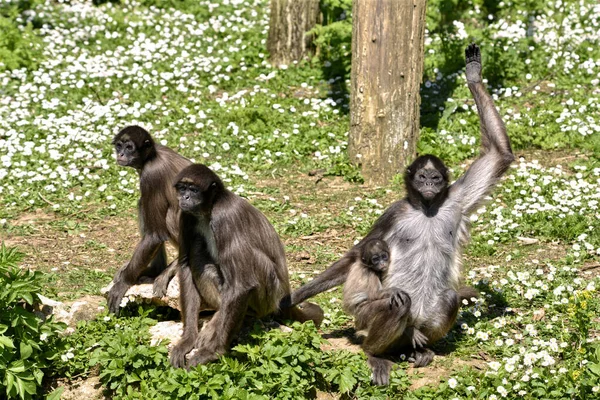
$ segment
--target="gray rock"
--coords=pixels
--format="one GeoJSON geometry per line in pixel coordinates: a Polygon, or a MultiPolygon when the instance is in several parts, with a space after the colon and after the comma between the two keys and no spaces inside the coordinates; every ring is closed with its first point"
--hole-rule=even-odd
{"type": "MultiPolygon", "coordinates": [[[[158,306],[167,306],[175,309],[180,310],[179,299],[179,280],[177,276],[172,279],[168,287],[166,296],[160,297],[155,297],[153,293],[153,285],[150,283],[145,283],[132,286],[126,293],[122,301],[120,306],[124,307],[127,303],[131,302],[147,304],[152,304],[158,306]]],[[[101,289],[101,293],[106,297],[106,295],[114,283],[112,281],[109,285],[101,289]]]]}
{"type": "MultiPolygon", "coordinates": [[[[71,328],[76,326],[77,322],[92,320],[106,308],[100,304],[105,300],[100,296],[86,296],[75,301],[63,303],[38,294],[39,303],[36,311],[37,315],[44,319],[52,315],[55,321],[64,322],[71,328]]],[[[67,332],[72,332],[70,328],[67,332]]]]}

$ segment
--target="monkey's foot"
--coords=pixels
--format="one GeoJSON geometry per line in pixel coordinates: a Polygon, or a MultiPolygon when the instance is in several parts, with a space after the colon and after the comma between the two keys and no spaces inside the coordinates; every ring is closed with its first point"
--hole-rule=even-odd
{"type": "Polygon", "coordinates": [[[425,348],[419,349],[414,351],[411,355],[408,360],[409,362],[413,362],[413,367],[416,368],[424,367],[428,365],[433,361],[435,353],[432,350],[425,348]]]}
{"type": "Polygon", "coordinates": [[[468,83],[476,83],[481,82],[481,72],[482,68],[480,48],[474,43],[472,43],[465,49],[466,67],[466,77],[468,83]]]}
{"type": "Polygon", "coordinates": [[[115,282],[111,288],[107,296],[107,300],[109,312],[113,313],[118,315],[120,308],[120,304],[127,290],[132,286],[122,282],[115,282]]]}
{"type": "Polygon", "coordinates": [[[200,350],[191,357],[190,358],[187,363],[187,369],[192,368],[198,365],[202,365],[218,359],[219,355],[217,352],[210,351],[205,349],[200,350]]]}
{"type": "Polygon", "coordinates": [[[377,357],[367,354],[368,358],[367,362],[370,367],[372,371],[372,382],[376,385],[382,386],[390,384],[389,383],[390,374],[393,363],[389,360],[377,357]]]}
{"type": "Polygon", "coordinates": [[[172,278],[172,277],[165,273],[163,273],[154,279],[153,286],[153,295],[156,297],[162,297],[166,296],[169,284],[172,278]]]}
{"type": "Polygon", "coordinates": [[[186,356],[194,347],[195,342],[195,338],[191,337],[187,337],[184,335],[174,347],[171,352],[170,361],[171,365],[175,368],[182,368],[186,367],[186,356]]]}

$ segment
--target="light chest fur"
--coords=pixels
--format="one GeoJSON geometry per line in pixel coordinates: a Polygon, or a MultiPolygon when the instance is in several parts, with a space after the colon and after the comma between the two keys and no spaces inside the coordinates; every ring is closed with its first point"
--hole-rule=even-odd
{"type": "Polygon", "coordinates": [[[435,216],[429,217],[422,212],[409,206],[397,214],[393,228],[384,239],[390,247],[391,257],[391,265],[384,283],[384,287],[398,287],[407,292],[413,300],[413,308],[411,312],[417,319],[425,317],[430,310],[435,308],[435,303],[442,292],[447,289],[457,290],[460,284],[462,247],[468,239],[468,220],[461,212],[461,206],[449,197],[435,216]]]}
{"type": "Polygon", "coordinates": [[[218,253],[215,238],[209,222],[205,220],[200,220],[196,227],[196,233],[198,240],[202,240],[205,244],[211,259],[211,263],[206,263],[207,259],[203,256],[199,257],[203,261],[198,263],[194,263],[194,277],[199,292],[202,299],[202,309],[218,309],[221,303],[221,299],[220,292],[223,284],[223,280],[218,263],[218,253]]]}

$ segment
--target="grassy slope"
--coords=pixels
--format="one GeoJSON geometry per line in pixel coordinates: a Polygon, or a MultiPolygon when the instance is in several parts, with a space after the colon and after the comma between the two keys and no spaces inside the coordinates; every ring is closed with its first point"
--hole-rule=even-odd
{"type": "MultiPolygon", "coordinates": [[[[106,4],[45,2],[35,5],[34,23],[45,42],[44,56],[37,70],[0,71],[0,157],[1,239],[27,253],[24,265],[45,272],[47,294],[65,299],[96,292],[128,257],[138,235],[133,218],[138,176],[113,164],[109,138],[126,124],[141,123],[168,145],[187,156],[214,167],[235,191],[246,197],[270,218],[285,242],[295,288],[339,256],[366,231],[380,212],[403,193],[399,184],[376,190],[336,177],[309,176],[311,170],[357,177],[345,154],[348,127],[347,96],[323,60],[337,67],[341,52],[325,53],[330,58],[274,69],[267,64],[265,45],[268,17],[265,1],[239,2],[168,2],[140,3],[106,4]]],[[[585,336],[593,337],[599,321],[590,321],[575,291],[586,288],[595,293],[597,253],[600,243],[597,203],[600,192],[598,105],[599,50],[597,33],[600,11],[592,2],[547,5],[528,0],[492,8],[484,2],[437,1],[429,4],[426,68],[423,90],[421,151],[443,155],[458,175],[477,149],[478,121],[462,75],[462,51],[470,34],[483,46],[485,72],[518,155],[523,156],[474,222],[472,243],[466,251],[465,270],[469,281],[485,293],[484,302],[462,310],[457,326],[436,349],[442,355],[425,374],[425,383],[434,383],[415,396],[474,397],[471,385],[480,397],[525,391],[526,396],[563,398],[571,387],[590,389],[585,382],[585,354],[571,351],[585,336]],[[539,239],[535,245],[524,245],[521,237],[539,239]],[[558,393],[537,392],[549,386],[558,393]],[[438,375],[446,382],[436,387],[438,375]]],[[[365,386],[369,376],[362,361],[336,349],[341,364],[353,367],[360,380],[351,385],[331,376],[328,386],[309,376],[302,378],[306,387],[349,392],[356,396],[384,396],[386,392],[365,386]]],[[[340,310],[340,290],[317,296],[328,317],[322,332],[333,337],[345,334],[352,323],[340,310]]],[[[390,394],[407,390],[409,383],[400,370],[390,394]]],[[[213,366],[204,373],[223,376],[223,367],[213,366]]],[[[66,370],[88,369],[84,361],[66,370]]],[[[322,364],[330,368],[337,363],[327,359],[322,364]]],[[[595,296],[585,307],[597,307],[595,296]]]]}

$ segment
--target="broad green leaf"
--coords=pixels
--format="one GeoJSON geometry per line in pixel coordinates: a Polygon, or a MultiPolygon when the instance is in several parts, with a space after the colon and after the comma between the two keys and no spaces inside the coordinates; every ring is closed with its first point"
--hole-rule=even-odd
{"type": "Polygon", "coordinates": [[[24,342],[21,342],[20,345],[20,353],[21,359],[27,359],[32,353],[32,347],[24,342]]]}
{"type": "Polygon", "coordinates": [[[59,387],[49,394],[47,395],[46,400],[60,400],[61,396],[64,391],[64,387],[60,386],[62,387],[59,387]]]}
{"type": "Polygon", "coordinates": [[[13,340],[6,336],[0,336],[0,347],[5,347],[14,348],[13,340]]]}

